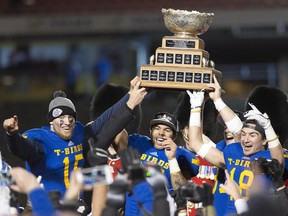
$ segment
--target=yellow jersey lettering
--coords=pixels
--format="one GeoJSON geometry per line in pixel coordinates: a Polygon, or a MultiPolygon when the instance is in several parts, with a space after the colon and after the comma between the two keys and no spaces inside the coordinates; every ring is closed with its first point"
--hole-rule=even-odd
{"type": "Polygon", "coordinates": [[[235,164],[237,167],[240,163],[240,160],[238,158],[235,162],[235,164]]]}
{"type": "Polygon", "coordinates": [[[228,158],[228,161],[231,166],[233,159],[232,158],[228,158]]]}
{"type": "Polygon", "coordinates": [[[60,150],[59,149],[55,149],[54,151],[58,157],[60,154],[60,150]]]}
{"type": "Polygon", "coordinates": [[[70,154],[69,148],[65,148],[64,150],[66,155],[69,154],[70,154]]]}
{"type": "Polygon", "coordinates": [[[245,161],[244,167],[250,167],[250,161],[245,161]]]}
{"type": "Polygon", "coordinates": [[[155,157],[153,157],[151,161],[153,163],[157,164],[157,160],[159,160],[155,157]]]}
{"type": "Polygon", "coordinates": [[[164,169],[168,169],[169,167],[169,163],[166,162],[164,166],[163,167],[164,169]]]}
{"type": "Polygon", "coordinates": [[[159,166],[163,166],[165,162],[162,160],[161,159],[158,163],[159,166]]]}
{"type": "Polygon", "coordinates": [[[140,158],[140,160],[146,160],[147,155],[146,154],[142,154],[140,158]]]}

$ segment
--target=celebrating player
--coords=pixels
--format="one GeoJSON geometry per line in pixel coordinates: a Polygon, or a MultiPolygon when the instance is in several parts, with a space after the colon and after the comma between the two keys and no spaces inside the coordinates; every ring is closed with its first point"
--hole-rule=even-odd
{"type": "Polygon", "coordinates": [[[48,116],[49,126],[45,126],[41,128],[33,129],[27,131],[22,134],[18,133],[19,129],[18,119],[16,115],[3,121],[3,126],[7,135],[8,145],[8,149],[14,154],[26,162],[27,169],[31,171],[36,176],[41,175],[44,188],[48,191],[60,191],[63,195],[69,186],[69,179],[71,172],[79,167],[82,167],[84,162],[83,151],[86,145],[88,138],[96,136],[113,113],[115,113],[120,107],[125,106],[131,110],[141,102],[147,93],[145,88],[139,88],[140,84],[139,77],[135,77],[130,83],[131,87],[129,94],[126,95],[114,105],[103,113],[100,117],[85,126],[77,121],[77,113],[74,104],[67,98],[64,92],[60,91],[54,92],[54,98],[49,105],[48,116]]]}
{"type": "MultiPolygon", "coordinates": [[[[254,176],[249,166],[251,160],[259,157],[272,158],[277,159],[282,166],[284,162],[282,147],[268,117],[264,115],[256,108],[252,104],[252,110],[245,114],[244,116],[246,120],[243,125],[238,123],[238,118],[234,112],[221,100],[221,88],[214,76],[214,83],[208,84],[207,86],[216,90],[212,92],[209,92],[209,96],[214,102],[216,108],[219,112],[225,123],[231,132],[234,133],[241,130],[240,139],[240,143],[235,143],[227,146],[222,152],[204,143],[202,138],[201,109],[204,99],[204,92],[192,92],[187,91],[190,97],[191,109],[189,128],[189,132],[190,148],[203,158],[212,164],[224,169],[226,168],[230,174],[230,178],[238,184],[242,196],[248,199],[249,197],[249,186],[253,183],[254,176]]],[[[236,213],[233,199],[229,199],[224,215],[231,213],[236,213]]]]}

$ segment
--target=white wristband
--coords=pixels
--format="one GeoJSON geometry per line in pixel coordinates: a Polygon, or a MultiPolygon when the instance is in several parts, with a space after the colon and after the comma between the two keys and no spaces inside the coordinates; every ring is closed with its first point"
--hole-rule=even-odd
{"type": "Polygon", "coordinates": [[[194,126],[201,127],[201,108],[193,108],[195,109],[191,109],[189,121],[189,126],[194,126]]]}
{"type": "Polygon", "coordinates": [[[170,173],[177,173],[181,171],[180,167],[179,166],[178,162],[176,158],[175,158],[171,160],[168,160],[169,163],[170,173]]]}
{"type": "Polygon", "coordinates": [[[218,112],[219,110],[219,112],[227,106],[223,101],[221,98],[219,98],[215,101],[214,102],[215,108],[216,108],[218,112]]]}
{"type": "Polygon", "coordinates": [[[225,122],[226,125],[229,131],[233,134],[240,131],[242,129],[243,125],[239,117],[235,114],[234,118],[229,121],[225,122]]]}
{"type": "Polygon", "coordinates": [[[204,159],[208,152],[212,146],[209,144],[202,144],[202,146],[201,146],[199,151],[197,151],[197,153],[200,157],[204,159]]]}
{"type": "Polygon", "coordinates": [[[212,147],[216,148],[216,145],[211,139],[207,144],[211,146],[212,147]]]}
{"type": "Polygon", "coordinates": [[[249,211],[249,207],[246,201],[242,198],[241,199],[237,199],[234,203],[237,213],[237,214],[241,214],[245,212],[249,211]]]}
{"type": "Polygon", "coordinates": [[[272,126],[269,126],[265,131],[266,139],[268,143],[268,148],[274,148],[278,146],[279,144],[280,146],[280,142],[277,135],[276,134],[272,126]]]}

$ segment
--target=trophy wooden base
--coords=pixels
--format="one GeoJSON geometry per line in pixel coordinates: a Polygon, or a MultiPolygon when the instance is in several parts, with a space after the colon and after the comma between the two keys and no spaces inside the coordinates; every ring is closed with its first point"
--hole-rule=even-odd
{"type": "Polygon", "coordinates": [[[176,67],[148,65],[142,65],[140,69],[140,78],[142,87],[158,88],[173,89],[196,89],[198,90],[207,89],[207,83],[213,83],[213,75],[215,75],[217,80],[222,87],[223,80],[221,72],[212,68],[205,67],[201,68],[176,67]]]}

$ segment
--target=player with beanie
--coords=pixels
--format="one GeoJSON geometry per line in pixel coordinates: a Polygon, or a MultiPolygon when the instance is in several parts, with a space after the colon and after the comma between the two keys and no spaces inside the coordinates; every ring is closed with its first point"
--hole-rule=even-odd
{"type": "Polygon", "coordinates": [[[88,142],[88,138],[96,136],[113,114],[123,107],[130,112],[142,101],[147,92],[144,88],[140,88],[139,77],[135,77],[130,83],[131,84],[130,91],[121,99],[115,104],[108,109],[99,117],[85,126],[78,121],[76,109],[72,101],[67,98],[65,93],[61,91],[56,91],[49,105],[48,112],[48,117],[49,125],[39,128],[31,129],[20,135],[19,130],[18,119],[16,115],[3,121],[3,125],[7,136],[7,145],[10,152],[26,162],[26,168],[36,176],[42,175],[42,183],[46,191],[60,191],[62,196],[69,187],[69,178],[72,171],[83,166],[84,162],[83,149],[89,147],[88,142]]]}

